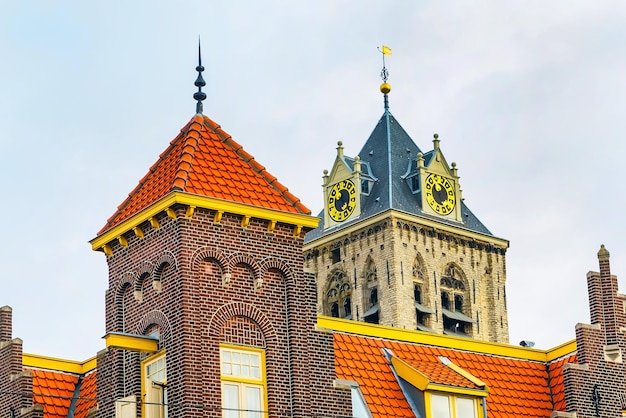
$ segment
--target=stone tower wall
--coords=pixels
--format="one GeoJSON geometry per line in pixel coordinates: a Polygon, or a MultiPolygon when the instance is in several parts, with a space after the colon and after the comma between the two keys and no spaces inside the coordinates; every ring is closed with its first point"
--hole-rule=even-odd
{"type": "Polygon", "coordinates": [[[370,257],[376,266],[380,320],[381,325],[410,329],[417,329],[413,287],[414,283],[422,283],[423,304],[435,312],[429,316],[428,326],[439,333],[443,332],[440,289],[440,279],[451,262],[463,273],[465,286],[464,299],[464,314],[476,321],[471,327],[470,337],[488,341],[508,343],[508,325],[505,286],[506,280],[505,249],[492,247],[488,242],[481,242],[391,217],[385,220],[339,236],[331,242],[317,248],[308,248],[305,254],[305,267],[317,275],[318,314],[330,315],[325,300],[329,279],[336,271],[343,271],[350,281],[352,289],[352,319],[363,320],[363,314],[367,307],[367,261],[370,257]],[[340,249],[341,261],[334,262],[332,252],[340,249]],[[415,267],[418,258],[422,277],[421,279],[415,267]]]}

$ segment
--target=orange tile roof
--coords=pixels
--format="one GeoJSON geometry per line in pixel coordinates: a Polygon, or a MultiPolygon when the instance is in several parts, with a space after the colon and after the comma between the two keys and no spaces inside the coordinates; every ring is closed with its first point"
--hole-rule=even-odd
{"type": "Polygon", "coordinates": [[[33,402],[43,406],[44,410],[44,417],[47,418],[67,417],[72,398],[74,395],[75,386],[78,381],[78,376],[54,371],[35,369],[26,369],[33,373],[33,402]]]}
{"type": "Polygon", "coordinates": [[[374,418],[393,417],[414,417],[411,409],[402,392],[382,349],[387,348],[397,357],[431,378],[433,382],[459,387],[471,387],[472,383],[442,364],[438,356],[444,356],[452,362],[486,383],[489,389],[487,404],[489,416],[494,418],[533,417],[548,417],[554,408],[551,393],[547,365],[542,362],[477,353],[413,343],[400,342],[364,336],[334,333],[337,378],[358,382],[364,397],[372,412],[374,418]]]}
{"type": "Polygon", "coordinates": [[[86,418],[90,410],[95,407],[97,403],[96,399],[97,391],[96,393],[97,387],[96,371],[94,371],[84,376],[81,384],[79,398],[77,402],[74,414],[74,418],[86,418]]]}
{"type": "Polygon", "coordinates": [[[577,357],[576,353],[571,355],[558,359],[550,363],[548,370],[551,384],[555,410],[562,411],[566,411],[565,396],[565,392],[563,372],[563,365],[570,363],[578,363],[577,357]]]}
{"type": "Polygon", "coordinates": [[[153,165],[136,187],[108,220],[99,235],[134,215],[173,191],[179,191],[282,211],[300,214],[311,214],[310,210],[248,153],[212,120],[202,115],[195,115],[153,165]]]}

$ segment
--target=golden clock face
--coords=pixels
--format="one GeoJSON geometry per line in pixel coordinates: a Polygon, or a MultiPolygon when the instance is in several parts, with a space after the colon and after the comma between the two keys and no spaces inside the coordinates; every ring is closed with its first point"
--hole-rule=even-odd
{"type": "Polygon", "coordinates": [[[437,213],[441,215],[447,215],[451,213],[455,207],[456,201],[454,186],[448,179],[440,175],[432,174],[426,178],[424,188],[426,200],[431,208],[437,213]]]}
{"type": "Polygon", "coordinates": [[[332,187],[329,193],[327,205],[329,215],[335,222],[344,222],[352,213],[356,206],[356,196],[357,192],[354,183],[350,180],[343,180],[332,187]]]}

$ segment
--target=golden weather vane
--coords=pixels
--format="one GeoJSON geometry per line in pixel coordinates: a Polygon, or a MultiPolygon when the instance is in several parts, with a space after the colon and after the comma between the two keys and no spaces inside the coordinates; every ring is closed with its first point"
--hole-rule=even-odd
{"type": "Polygon", "coordinates": [[[391,90],[391,86],[387,82],[389,74],[385,64],[385,55],[392,55],[392,51],[390,47],[384,45],[381,47],[376,47],[382,55],[383,63],[383,67],[381,71],[381,77],[383,81],[380,87],[380,91],[386,96],[391,90]]]}

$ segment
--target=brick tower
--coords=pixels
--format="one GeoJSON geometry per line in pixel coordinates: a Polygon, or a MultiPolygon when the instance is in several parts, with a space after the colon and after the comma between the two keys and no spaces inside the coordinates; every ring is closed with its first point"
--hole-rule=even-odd
{"type": "Polygon", "coordinates": [[[307,208],[213,121],[202,114],[203,66],[198,65],[196,114],[171,143],[90,244],[94,250],[105,252],[109,269],[109,286],[106,292],[106,349],[98,354],[98,417],[270,417],[350,416],[350,391],[334,388],[334,361],[332,335],[315,330],[315,277],[303,273],[302,248],[304,234],[318,224],[307,208]]]}
{"type": "Polygon", "coordinates": [[[591,324],[576,324],[576,339],[578,355],[578,364],[568,364],[564,369],[565,398],[568,412],[575,412],[578,418],[617,417],[626,415],[626,367],[624,363],[626,350],[626,315],[625,311],[626,296],[618,293],[618,278],[610,272],[609,253],[603,244],[598,252],[599,272],[588,272],[587,279],[590,307],[591,324]]]}
{"type": "Polygon", "coordinates": [[[388,96],[391,88],[386,81],[386,70],[383,66],[384,82],[380,89],[384,96],[384,114],[356,157],[345,156],[341,141],[331,171],[324,171],[323,182],[324,207],[321,225],[305,237],[305,267],[317,276],[318,313],[325,315],[403,328],[456,335],[496,342],[508,342],[508,324],[505,289],[506,278],[505,257],[508,241],[494,236],[469,209],[463,201],[457,166],[448,163],[440,147],[440,140],[435,133],[432,150],[423,153],[390,112],[388,96]]]}

